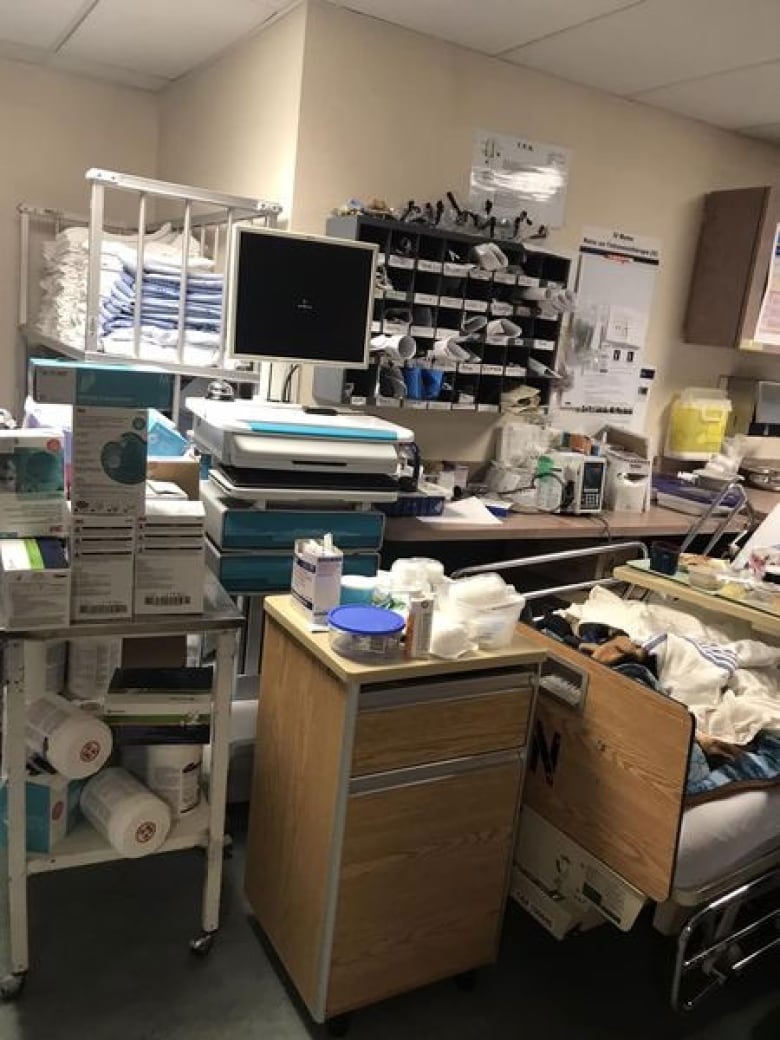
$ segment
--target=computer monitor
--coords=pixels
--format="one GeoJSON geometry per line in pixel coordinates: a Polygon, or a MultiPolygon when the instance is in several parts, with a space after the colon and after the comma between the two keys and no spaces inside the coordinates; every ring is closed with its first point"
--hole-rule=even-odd
{"type": "Polygon", "coordinates": [[[368,361],[377,247],[372,244],[245,226],[234,227],[231,269],[229,273],[227,347],[234,359],[285,361],[348,367],[367,367],[368,361]]]}

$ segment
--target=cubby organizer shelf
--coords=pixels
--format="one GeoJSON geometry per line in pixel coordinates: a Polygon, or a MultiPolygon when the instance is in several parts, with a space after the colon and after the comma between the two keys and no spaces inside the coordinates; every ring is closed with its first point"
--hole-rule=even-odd
{"type": "Polygon", "coordinates": [[[314,385],[315,397],[359,406],[416,410],[500,413],[502,393],[524,384],[539,390],[543,406],[549,402],[554,379],[529,370],[529,360],[554,370],[567,318],[542,316],[537,302],[523,299],[523,288],[571,288],[574,273],[572,254],[554,252],[534,244],[497,241],[510,262],[510,271],[487,272],[475,267],[470,259],[473,248],[489,239],[460,231],[363,216],[331,217],[326,224],[329,236],[375,243],[379,250],[379,265],[385,276],[375,292],[372,335],[410,335],[416,340],[417,354],[412,360],[396,365],[396,377],[405,380],[406,396],[394,395],[387,372],[380,373],[377,361],[368,368],[318,372],[314,385]],[[432,360],[428,355],[436,341],[459,334],[465,321],[478,314],[490,319],[508,318],[521,328],[520,336],[487,336],[467,345],[475,358],[466,362],[432,360]],[[419,378],[401,369],[421,369],[419,378]]]}

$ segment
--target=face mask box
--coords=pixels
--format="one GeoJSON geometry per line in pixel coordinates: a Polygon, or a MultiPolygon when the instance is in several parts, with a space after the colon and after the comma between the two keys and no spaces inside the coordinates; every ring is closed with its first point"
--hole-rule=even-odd
{"type": "Polygon", "coordinates": [[[132,517],[76,515],[73,519],[72,552],[72,617],[74,621],[110,620],[131,617],[133,612],[133,586],[135,547],[135,522],[132,517]]]}
{"type": "Polygon", "coordinates": [[[73,468],[71,484],[72,514],[96,514],[137,517],[144,512],[147,456],[147,412],[143,409],[134,409],[76,406],[73,410],[73,468]]]}
{"type": "Polygon", "coordinates": [[[155,408],[164,411],[170,409],[173,395],[173,376],[159,370],[137,366],[99,364],[63,360],[33,359],[30,363],[30,396],[39,404],[67,404],[100,407],[133,408],[155,408]]]}
{"type": "Polygon", "coordinates": [[[0,539],[0,624],[10,630],[37,630],[66,627],[70,624],[70,599],[71,573],[63,541],[54,538],[0,539]]]}
{"type": "Polygon", "coordinates": [[[64,438],[60,431],[52,429],[21,429],[17,430],[0,430],[0,537],[15,538],[42,536],[63,537],[66,527],[64,477],[64,438]]]}
{"type": "Polygon", "coordinates": [[[326,624],[328,612],[340,604],[343,555],[339,549],[314,539],[301,539],[296,541],[294,550],[291,591],[294,600],[304,612],[311,624],[319,627],[326,624]]]}
{"type": "MultiPolygon", "coordinates": [[[[56,846],[73,828],[80,818],[79,801],[83,781],[69,780],[57,773],[39,772],[28,770],[26,785],[26,850],[31,853],[50,854],[55,850],[56,846]]],[[[8,812],[7,799],[7,784],[0,787],[0,844],[6,845],[8,812]]]]}

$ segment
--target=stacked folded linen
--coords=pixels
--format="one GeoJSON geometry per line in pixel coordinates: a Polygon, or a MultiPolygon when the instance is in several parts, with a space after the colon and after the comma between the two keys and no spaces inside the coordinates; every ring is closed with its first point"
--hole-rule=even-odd
{"type": "MultiPolygon", "coordinates": [[[[86,301],[89,260],[88,228],[74,227],[60,232],[53,240],[44,244],[40,284],[41,294],[37,325],[42,333],[79,348],[84,348],[86,329],[86,301]]],[[[115,283],[124,276],[124,264],[136,264],[138,239],[136,234],[121,235],[104,232],[101,244],[99,295],[102,305],[107,300],[115,283]]],[[[144,237],[144,258],[168,266],[174,272],[180,271],[183,238],[167,224],[144,237]]],[[[200,246],[196,239],[190,237],[188,269],[211,270],[214,262],[200,256],[200,246]]]]}

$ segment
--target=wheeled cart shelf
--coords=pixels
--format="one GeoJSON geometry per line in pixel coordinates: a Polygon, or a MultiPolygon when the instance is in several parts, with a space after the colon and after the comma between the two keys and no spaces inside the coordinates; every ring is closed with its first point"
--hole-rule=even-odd
{"type": "Polygon", "coordinates": [[[47,854],[26,852],[26,693],[40,689],[39,654],[34,654],[35,645],[50,640],[108,637],[136,638],[210,633],[215,642],[215,667],[210,699],[211,717],[211,760],[207,799],[173,825],[166,841],[154,855],[201,847],[206,851],[202,911],[202,933],[190,943],[195,954],[207,954],[218,926],[223,854],[231,698],[238,631],[243,617],[213,577],[207,574],[204,612],[200,615],[181,615],[73,625],[55,630],[2,633],[5,661],[3,752],[4,782],[7,786],[8,917],[10,928],[10,972],[0,983],[0,999],[12,999],[20,994],[29,965],[27,910],[27,876],[113,861],[124,858],[84,820],[47,854]]]}

